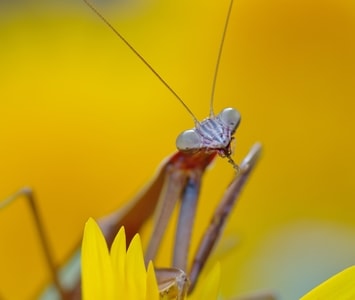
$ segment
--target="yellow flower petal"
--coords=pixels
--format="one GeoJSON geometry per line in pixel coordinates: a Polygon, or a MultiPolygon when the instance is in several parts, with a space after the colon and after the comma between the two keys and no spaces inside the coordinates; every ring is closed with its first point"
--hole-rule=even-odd
{"type": "Polygon", "coordinates": [[[132,300],[159,300],[159,292],[152,263],[149,264],[148,271],[146,271],[141,243],[139,235],[137,235],[133,238],[127,252],[126,249],[126,240],[124,228],[121,228],[114,241],[111,248],[111,253],[109,253],[106,242],[99,227],[93,219],[89,219],[85,227],[82,248],[82,291],[84,300],[115,300],[119,299],[132,300]]]}
{"type": "Polygon", "coordinates": [[[148,265],[147,276],[147,280],[146,295],[146,299],[153,300],[158,300],[160,299],[158,291],[158,286],[154,269],[153,265],[154,264],[150,261],[148,265]]]}
{"type": "Polygon", "coordinates": [[[141,242],[139,235],[135,235],[131,242],[127,251],[126,268],[126,282],[130,294],[129,299],[141,300],[145,300],[146,286],[146,272],[142,249],[141,242]]]}
{"type": "Polygon", "coordinates": [[[84,235],[82,245],[81,263],[82,265],[82,283],[83,297],[85,300],[110,299],[116,299],[113,282],[113,275],[111,262],[106,242],[102,234],[100,229],[94,220],[91,217],[86,223],[84,231],[84,235]]]}
{"type": "Polygon", "coordinates": [[[125,277],[126,259],[126,239],[124,227],[121,228],[115,238],[110,250],[112,264],[114,275],[114,279],[117,291],[121,291],[120,296],[122,299],[126,297],[125,292],[126,291],[125,287],[126,281],[125,277]]]}
{"type": "Polygon", "coordinates": [[[346,300],[350,300],[355,299],[355,266],[352,266],[335,275],[318,286],[301,298],[301,300],[336,299],[346,300]]]}

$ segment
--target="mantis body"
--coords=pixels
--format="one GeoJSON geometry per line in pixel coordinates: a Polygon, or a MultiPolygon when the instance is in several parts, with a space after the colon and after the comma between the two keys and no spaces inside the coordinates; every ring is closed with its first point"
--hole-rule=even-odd
{"type": "MultiPolygon", "coordinates": [[[[84,0],[94,11],[116,34],[152,71],[158,78],[176,97],[192,116],[195,123],[195,127],[180,134],[177,140],[178,151],[164,162],[155,176],[137,196],[124,207],[99,220],[100,225],[109,246],[111,245],[116,234],[121,226],[125,226],[126,234],[128,243],[150,217],[155,213],[156,221],[146,253],[146,261],[153,260],[158,252],[160,243],[177,201],[181,200],[181,205],[174,246],[172,267],[157,270],[157,277],[161,293],[167,295],[172,295],[170,299],[185,299],[186,295],[192,291],[209,256],[221,233],[228,216],[250,174],[259,158],[261,150],[260,144],[256,143],[238,167],[231,157],[231,144],[235,132],[240,122],[240,115],[238,111],[232,108],[227,108],[215,116],[212,108],[213,96],[212,92],[210,117],[200,122],[182,100],[166,82],[102,15],[89,3],[84,0]],[[207,167],[217,155],[227,158],[231,165],[236,169],[236,173],[215,211],[210,223],[203,236],[191,266],[186,265],[196,207],[203,175],[207,167]]],[[[25,195],[29,201],[34,215],[54,284],[61,299],[80,299],[80,278],[73,280],[66,286],[53,261],[43,229],[42,223],[35,205],[34,195],[30,189],[22,189],[2,202],[2,206],[9,204],[20,196],[25,195]]],[[[231,1],[216,67],[214,86],[216,81],[218,66],[224,38],[233,2],[231,1]]],[[[43,297],[52,297],[51,290],[43,297]]]]}

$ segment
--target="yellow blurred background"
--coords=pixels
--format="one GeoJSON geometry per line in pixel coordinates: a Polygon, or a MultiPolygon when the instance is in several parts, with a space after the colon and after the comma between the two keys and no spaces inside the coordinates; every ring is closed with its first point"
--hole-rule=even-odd
{"type": "MultiPolygon", "coordinates": [[[[264,144],[263,157],[231,217],[213,260],[220,260],[222,265],[221,295],[227,297],[261,289],[272,289],[283,299],[296,299],[318,283],[355,262],[355,145],[354,141],[355,51],[355,2],[348,0],[284,0],[256,1],[239,0],[235,3],[225,44],[217,86],[215,104],[216,111],[229,106],[237,108],[242,113],[242,123],[237,132],[236,161],[240,160],[256,140],[264,144]]],[[[150,72],[81,1],[62,2],[48,1],[0,2],[0,200],[26,185],[34,188],[56,261],[62,266],[80,239],[85,221],[91,216],[100,218],[130,199],[152,175],[163,158],[175,151],[175,137],[183,130],[193,127],[191,118],[171,94],[150,72]]],[[[208,115],[211,84],[228,1],[159,1],[117,1],[96,1],[95,5],[143,55],[171,85],[201,120],[208,115]]],[[[0,212],[0,299],[32,299],[47,282],[48,276],[29,211],[24,201],[20,200],[0,212]]],[[[193,248],[233,173],[231,166],[224,160],[218,159],[205,178],[194,235],[193,248]]],[[[167,255],[161,255],[161,263],[168,264],[167,255]]]]}

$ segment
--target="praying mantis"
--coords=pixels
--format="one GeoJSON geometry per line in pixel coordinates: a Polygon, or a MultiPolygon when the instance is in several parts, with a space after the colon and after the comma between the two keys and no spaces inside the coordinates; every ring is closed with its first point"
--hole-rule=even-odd
{"type": "MultiPolygon", "coordinates": [[[[184,283],[178,289],[176,299],[183,299],[194,289],[202,269],[208,258],[221,233],[230,211],[258,160],[261,150],[260,144],[255,144],[239,166],[232,160],[231,141],[240,121],[240,113],[236,110],[229,107],[216,116],[213,111],[213,96],[210,107],[210,117],[200,122],[188,107],[175,92],[145,60],[111,25],[90,3],[84,0],[103,20],[130,49],[138,56],[164,85],[168,88],[191,115],[195,124],[195,128],[183,132],[177,139],[177,145],[178,151],[164,162],[155,176],[139,194],[122,208],[98,221],[110,246],[119,228],[123,225],[126,229],[127,240],[130,241],[135,233],[139,232],[145,221],[155,214],[156,220],[151,239],[146,252],[146,261],[154,260],[166,227],[176,203],[180,198],[181,204],[173,256],[172,268],[157,269],[157,277],[161,287],[161,291],[169,294],[172,289],[176,288],[177,279],[184,283]],[[187,258],[198,197],[203,175],[208,165],[214,160],[217,155],[225,157],[236,171],[236,174],[212,217],[210,225],[206,230],[194,259],[191,268],[187,264],[187,258]]],[[[80,299],[80,285],[76,282],[70,287],[64,286],[51,256],[40,217],[37,211],[33,192],[29,189],[22,189],[2,202],[2,206],[8,205],[20,196],[26,196],[33,211],[46,258],[52,275],[53,282],[59,294],[62,299],[80,299]]],[[[222,41],[216,69],[213,90],[216,81],[219,61],[223,46],[222,41]]],[[[231,1],[225,28],[222,39],[224,39],[233,1],[231,1]]]]}

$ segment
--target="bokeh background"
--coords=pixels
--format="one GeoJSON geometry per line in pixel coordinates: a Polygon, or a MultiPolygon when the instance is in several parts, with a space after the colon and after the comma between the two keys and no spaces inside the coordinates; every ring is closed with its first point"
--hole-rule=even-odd
{"type": "MultiPolygon", "coordinates": [[[[350,0],[284,0],[254,1],[240,0],[235,3],[227,36],[216,91],[215,110],[230,106],[240,110],[243,120],[237,132],[236,161],[240,160],[256,140],[264,144],[263,157],[232,214],[224,236],[211,260],[222,262],[221,294],[226,297],[262,289],[274,290],[282,299],[296,299],[321,281],[355,262],[355,160],[354,156],[355,36],[355,3],[350,0]]],[[[176,100],[150,72],[81,1],[18,1],[0,1],[0,198],[4,198],[23,186],[31,186],[36,192],[39,207],[56,261],[62,266],[80,239],[84,224],[89,216],[99,217],[108,213],[130,199],[154,173],[163,158],[175,151],[175,138],[180,132],[193,126],[191,118],[176,100]]],[[[228,1],[115,0],[111,1],[95,1],[95,5],[144,56],[171,85],[201,119],[207,116],[212,79],[228,1]]],[[[25,202],[20,200],[0,212],[0,299],[32,299],[47,282],[48,277],[31,216],[25,202]]],[[[193,248],[233,173],[231,166],[224,160],[218,159],[205,178],[194,235],[193,248]]],[[[170,232],[158,263],[168,265],[170,232]]]]}

